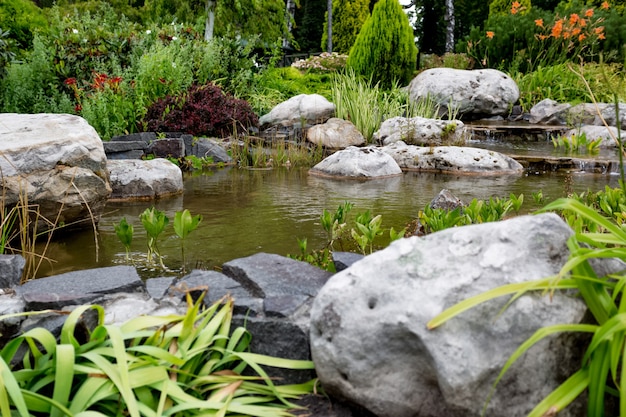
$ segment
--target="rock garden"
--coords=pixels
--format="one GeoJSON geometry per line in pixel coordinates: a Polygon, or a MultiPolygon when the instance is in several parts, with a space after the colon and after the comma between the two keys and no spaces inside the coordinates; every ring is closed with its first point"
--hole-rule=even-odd
{"type": "Polygon", "coordinates": [[[483,34],[468,33],[458,65],[413,68],[417,54],[406,18],[396,0],[379,0],[347,57],[327,54],[322,69],[301,72],[298,67],[320,63],[316,57],[286,68],[256,60],[252,45],[198,39],[194,28],[174,23],[157,31],[126,20],[105,4],[96,14],[62,14],[58,5],[46,12],[51,26],[68,39],[40,32],[17,57],[0,35],[0,81],[0,171],[3,183],[0,250],[0,410],[4,416],[314,416],[318,417],[563,416],[625,415],[626,393],[623,380],[626,187],[622,140],[626,135],[626,108],[621,65],[597,59],[591,41],[605,41],[605,26],[621,13],[606,2],[596,7],[547,11],[516,2],[485,20],[483,34]],[[508,58],[497,32],[513,18],[521,18],[537,32],[508,58]],[[402,16],[393,42],[408,43],[388,61],[380,59],[375,20],[402,16]],[[550,59],[531,48],[545,36],[560,40],[556,27],[569,29],[573,50],[553,42],[550,59]],[[291,250],[268,251],[260,235],[270,241],[291,241],[291,250]],[[542,183],[552,175],[558,175],[557,191],[544,199],[542,183]],[[317,229],[314,236],[300,236],[302,217],[317,229]],[[96,31],[111,31],[108,46],[96,46],[96,31]],[[401,217],[394,217],[400,195],[409,195],[401,217]],[[233,242],[250,239],[252,249],[239,252],[233,242]],[[228,256],[214,260],[213,245],[226,248],[228,256]],[[286,206],[274,220],[265,207],[286,206]],[[589,189],[574,182],[592,178],[589,189]],[[305,80],[290,83],[290,73],[305,80]],[[243,176],[254,185],[243,187],[243,176]]]}

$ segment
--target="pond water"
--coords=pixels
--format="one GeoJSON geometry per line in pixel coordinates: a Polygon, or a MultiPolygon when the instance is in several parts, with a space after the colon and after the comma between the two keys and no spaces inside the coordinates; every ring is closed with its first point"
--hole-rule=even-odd
{"type": "Polygon", "coordinates": [[[54,261],[39,268],[38,276],[45,276],[76,270],[130,263],[134,264],[142,277],[171,276],[180,275],[182,264],[180,241],[175,235],[171,224],[175,212],[188,208],[192,214],[200,214],[204,217],[198,229],[191,233],[185,247],[187,270],[195,268],[210,269],[217,268],[227,261],[261,252],[285,255],[299,253],[297,238],[307,238],[309,249],[322,248],[326,243],[326,235],[318,219],[324,208],[333,211],[346,200],[353,203],[352,215],[367,210],[383,216],[383,227],[401,229],[443,189],[447,189],[467,203],[474,198],[507,197],[512,193],[525,195],[524,211],[532,211],[539,206],[533,202],[532,193],[542,190],[545,202],[576,192],[601,190],[607,185],[618,186],[618,175],[571,172],[529,172],[522,175],[481,177],[408,172],[399,177],[365,181],[323,179],[307,175],[309,170],[280,168],[256,170],[228,167],[186,176],[184,193],[180,196],[155,202],[109,203],[98,227],[97,246],[93,231],[87,230],[54,241],[45,254],[54,261]],[[159,244],[168,271],[146,264],[146,235],[139,219],[139,214],[152,205],[166,212],[171,221],[159,244]],[[114,227],[124,216],[135,228],[131,262],[126,261],[124,248],[115,235],[114,227]]]}

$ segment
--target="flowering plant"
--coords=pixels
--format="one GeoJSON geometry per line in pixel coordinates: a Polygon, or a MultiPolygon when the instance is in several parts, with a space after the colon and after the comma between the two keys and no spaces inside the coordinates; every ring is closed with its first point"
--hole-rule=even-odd
{"type": "Polygon", "coordinates": [[[483,29],[476,28],[471,31],[470,35],[457,45],[457,51],[466,52],[479,66],[500,68],[512,72],[519,71],[525,73],[530,72],[541,66],[548,66],[580,59],[587,62],[597,60],[600,53],[604,54],[605,59],[618,59],[623,52],[621,49],[623,33],[611,22],[623,20],[623,11],[612,8],[606,0],[598,7],[581,6],[576,2],[564,3],[553,12],[548,12],[536,7],[528,8],[513,0],[507,13],[494,14],[486,21],[483,29]],[[610,43],[607,37],[613,37],[610,43]]]}
{"type": "Polygon", "coordinates": [[[323,52],[319,55],[310,57],[306,59],[300,59],[291,64],[291,66],[300,70],[307,70],[325,72],[335,71],[345,67],[348,56],[344,54],[323,52]]]}

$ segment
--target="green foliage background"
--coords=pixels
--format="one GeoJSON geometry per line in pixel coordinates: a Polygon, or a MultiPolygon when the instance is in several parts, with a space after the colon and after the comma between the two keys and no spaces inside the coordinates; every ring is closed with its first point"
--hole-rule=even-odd
{"type": "MultiPolygon", "coordinates": [[[[333,19],[332,28],[332,46],[333,52],[344,53],[348,53],[353,45],[364,23],[370,15],[369,10],[369,0],[333,0],[333,8],[332,15],[333,19]]],[[[321,48],[325,51],[328,39],[328,29],[327,14],[326,12],[322,34],[321,48]]]]}

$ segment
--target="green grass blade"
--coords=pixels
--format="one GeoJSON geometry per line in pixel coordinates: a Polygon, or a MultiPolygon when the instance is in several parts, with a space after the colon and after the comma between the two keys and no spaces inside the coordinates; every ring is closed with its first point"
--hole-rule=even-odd
{"type": "Polygon", "coordinates": [[[588,388],[589,392],[588,401],[588,416],[604,416],[604,401],[606,385],[610,366],[609,347],[609,343],[605,341],[596,347],[591,355],[589,366],[589,375],[588,388]]]}
{"type": "Polygon", "coordinates": [[[427,323],[427,327],[432,330],[454,317],[484,302],[500,297],[517,293],[543,289],[544,290],[548,289],[571,288],[571,282],[561,280],[555,285],[552,278],[545,278],[539,280],[517,283],[508,284],[479,294],[462,301],[445,310],[427,323]]]}
{"type": "Polygon", "coordinates": [[[585,369],[581,369],[571,376],[556,389],[542,400],[529,414],[527,417],[542,417],[555,415],[562,410],[581,394],[587,388],[589,379],[588,371],[585,369]]]}
{"type": "MultiPolygon", "coordinates": [[[[54,382],[53,397],[54,401],[65,406],[68,405],[74,378],[74,371],[75,355],[74,346],[70,344],[62,344],[57,346],[56,353],[55,379],[54,382]]],[[[66,414],[61,409],[53,408],[50,413],[50,417],[62,417],[66,414]]]]}
{"type": "Polygon", "coordinates": [[[9,400],[15,405],[17,411],[21,417],[25,417],[29,416],[28,408],[19,386],[6,362],[2,359],[0,359],[0,411],[3,416],[11,416],[10,407],[9,400]]]}

